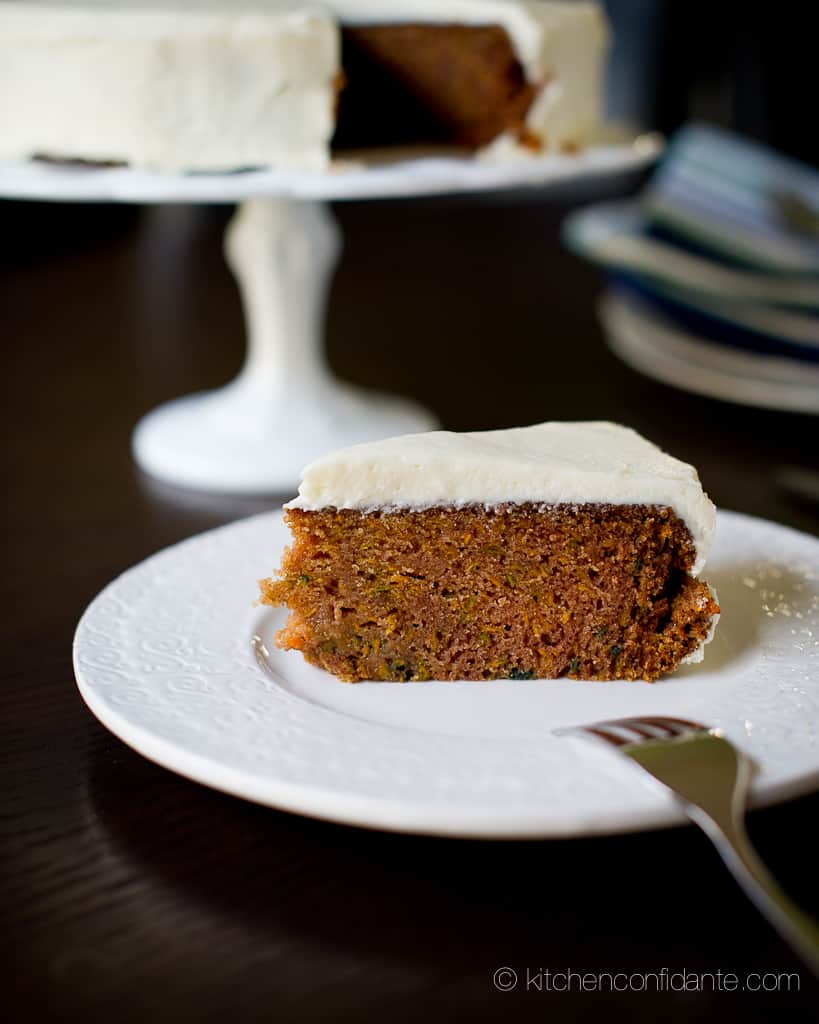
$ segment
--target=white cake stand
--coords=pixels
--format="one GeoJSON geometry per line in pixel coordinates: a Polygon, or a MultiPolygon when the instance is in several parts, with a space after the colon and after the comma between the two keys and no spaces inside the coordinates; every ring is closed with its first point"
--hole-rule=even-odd
{"type": "Polygon", "coordinates": [[[60,201],[187,202],[239,202],[239,207],[226,233],[225,256],[239,284],[247,327],[247,356],[239,376],[224,388],[171,401],[144,416],[133,434],[133,452],[138,465],[149,474],[172,484],[231,493],[291,493],[305,464],[325,452],[344,445],[433,428],[437,424],[432,413],[410,401],[355,388],[332,377],[324,357],[323,326],[328,288],[341,248],[339,232],[326,204],[327,200],[388,198],[552,185],[569,180],[637,169],[655,158],[662,144],[656,136],[642,136],[623,142],[592,147],[579,155],[549,155],[496,162],[458,155],[424,155],[380,160],[375,153],[360,161],[339,161],[326,173],[252,171],[214,175],[168,175],[121,167],[104,168],[36,162],[0,163],[0,197],[60,201]]]}

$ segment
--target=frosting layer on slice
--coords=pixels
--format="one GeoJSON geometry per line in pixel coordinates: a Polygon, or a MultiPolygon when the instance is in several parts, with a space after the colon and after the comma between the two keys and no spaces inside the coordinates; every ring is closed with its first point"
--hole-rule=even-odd
{"type": "Polygon", "coordinates": [[[579,504],[590,503],[668,505],[687,525],[697,550],[693,576],[701,571],[713,538],[716,509],[703,490],[695,468],[670,456],[629,428],[607,422],[551,422],[523,428],[475,433],[433,432],[399,437],[345,448],[314,461],[305,469],[298,496],[285,507],[309,510],[328,508],[371,510],[419,509],[439,506],[480,504],[490,507],[505,503],[579,504]]]}

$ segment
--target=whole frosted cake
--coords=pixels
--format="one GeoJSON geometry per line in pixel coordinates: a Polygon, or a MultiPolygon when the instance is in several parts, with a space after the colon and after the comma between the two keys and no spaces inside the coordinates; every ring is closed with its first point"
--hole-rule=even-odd
{"type": "Polygon", "coordinates": [[[285,507],[295,544],[286,551],[278,577],[261,581],[263,603],[289,606],[290,617],[277,642],[346,681],[509,678],[656,679],[687,661],[699,660],[720,612],[713,592],[699,577],[714,533],[715,511],[692,467],[673,458],[628,428],[605,422],[547,423],[513,430],[462,434],[435,432],[344,448],[307,466],[298,496],[285,507]]]}
{"type": "Polygon", "coordinates": [[[257,166],[318,170],[329,164],[332,141],[350,146],[440,142],[457,143],[502,154],[521,147],[569,149],[585,146],[599,126],[601,69],[607,31],[597,4],[501,0],[240,0],[3,0],[0,4],[0,158],[46,157],[111,162],[171,170],[221,170],[257,166]]]}

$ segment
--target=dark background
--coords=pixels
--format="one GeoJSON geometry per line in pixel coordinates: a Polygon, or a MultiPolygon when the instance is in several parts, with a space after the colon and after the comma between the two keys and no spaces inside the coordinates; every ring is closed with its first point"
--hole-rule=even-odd
{"type": "Polygon", "coordinates": [[[607,89],[609,115],[670,134],[688,119],[703,118],[764,141],[790,155],[813,164],[819,163],[819,136],[812,123],[816,55],[813,4],[790,0],[774,4],[752,0],[605,0],[614,30],[607,89]]]}
{"type": "MultiPolygon", "coordinates": [[[[228,209],[0,203],[0,321],[4,572],[0,581],[5,640],[0,708],[0,1014],[10,1020],[267,1020],[570,1019],[767,1020],[787,1009],[806,1019],[817,1009],[817,986],[802,969],[800,993],[569,995],[494,991],[491,973],[498,967],[585,971],[800,971],[799,965],[738,891],[704,838],[691,828],[591,840],[517,843],[460,842],[385,835],[320,823],[246,804],[194,785],[139,758],[97,724],[76,694],[69,657],[73,628],[89,599],[123,569],[180,538],[275,504],[275,498],[236,499],[175,490],[141,477],[129,457],[129,435],[141,415],[170,397],[226,383],[242,364],[243,330],[238,295],[220,254],[228,209]]],[[[553,418],[609,418],[630,424],[697,468],[715,503],[819,533],[819,510],[783,492],[775,473],[785,463],[819,471],[814,418],[734,407],[657,385],[623,366],[605,349],[595,314],[601,275],[563,250],[557,234],[564,213],[582,202],[629,193],[640,184],[632,176],[555,192],[338,205],[346,245],[329,303],[328,352],[337,374],[357,383],[408,394],[430,406],[450,429],[503,427],[553,418]]],[[[640,100],[645,123],[668,130],[692,112],[736,125],[814,160],[816,134],[795,131],[794,109],[805,107],[799,59],[809,45],[758,17],[755,5],[688,5],[664,4],[652,88],[613,93],[622,110],[640,100]]],[[[752,837],[793,896],[819,913],[812,834],[819,798],[811,796],[749,815],[752,837]]]]}

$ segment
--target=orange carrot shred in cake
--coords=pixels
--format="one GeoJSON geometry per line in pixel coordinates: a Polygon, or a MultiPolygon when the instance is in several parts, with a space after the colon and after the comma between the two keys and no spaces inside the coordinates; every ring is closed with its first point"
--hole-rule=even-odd
{"type": "Polygon", "coordinates": [[[438,432],[355,446],[322,458],[307,468],[299,495],[286,509],[294,543],[285,553],[278,577],[261,581],[263,604],[289,606],[290,615],[276,642],[344,680],[511,679],[570,677],[581,679],[657,679],[687,661],[700,660],[720,612],[713,592],[699,577],[714,532],[715,512],[694,471],[627,428],[603,422],[544,424],[512,430],[467,434],[438,432]]]}

